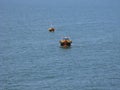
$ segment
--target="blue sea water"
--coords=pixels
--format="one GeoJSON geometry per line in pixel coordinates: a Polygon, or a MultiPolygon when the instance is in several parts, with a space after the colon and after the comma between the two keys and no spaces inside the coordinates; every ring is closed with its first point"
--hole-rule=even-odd
{"type": "Polygon", "coordinates": [[[120,0],[57,0],[0,0],[0,90],[120,90],[120,29],[120,0]],[[63,36],[69,36],[73,42],[71,48],[66,49],[60,48],[59,41],[63,36]],[[52,25],[57,29],[54,33],[48,32],[48,28],[52,25]]]}

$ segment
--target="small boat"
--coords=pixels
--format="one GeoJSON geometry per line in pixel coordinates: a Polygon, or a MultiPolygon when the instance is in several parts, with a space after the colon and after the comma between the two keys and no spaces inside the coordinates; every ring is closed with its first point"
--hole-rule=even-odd
{"type": "Polygon", "coordinates": [[[50,32],[54,32],[55,30],[56,29],[52,27],[48,29],[50,32]]]}
{"type": "Polygon", "coordinates": [[[71,46],[72,40],[71,41],[68,37],[64,37],[63,39],[58,42],[60,42],[60,46],[64,48],[67,48],[71,46]]]}

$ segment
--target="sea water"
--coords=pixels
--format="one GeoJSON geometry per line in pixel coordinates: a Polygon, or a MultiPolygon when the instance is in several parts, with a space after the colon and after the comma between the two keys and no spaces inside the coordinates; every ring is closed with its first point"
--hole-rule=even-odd
{"type": "Polygon", "coordinates": [[[120,0],[57,0],[0,0],[0,90],[120,90],[120,29],[120,0]],[[73,41],[71,48],[65,49],[60,47],[59,42],[64,36],[68,36],[73,41]],[[55,27],[56,31],[51,33],[47,30],[51,25],[51,24],[55,27]]]}

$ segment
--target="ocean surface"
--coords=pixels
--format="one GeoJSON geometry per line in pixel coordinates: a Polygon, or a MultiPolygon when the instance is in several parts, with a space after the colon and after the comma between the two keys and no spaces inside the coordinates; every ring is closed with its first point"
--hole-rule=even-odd
{"type": "Polygon", "coordinates": [[[120,0],[0,0],[0,90],[120,90],[120,0]],[[65,49],[60,47],[59,42],[64,36],[68,36],[73,42],[71,48],[65,49]],[[56,31],[51,33],[47,30],[51,25],[51,24],[55,27],[56,31]]]}

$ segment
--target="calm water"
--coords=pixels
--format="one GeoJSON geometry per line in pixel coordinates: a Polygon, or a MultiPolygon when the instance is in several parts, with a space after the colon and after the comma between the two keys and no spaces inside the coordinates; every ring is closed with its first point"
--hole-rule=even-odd
{"type": "Polygon", "coordinates": [[[120,28],[120,0],[60,0],[30,0],[0,0],[0,90],[120,90],[120,28]],[[70,36],[73,42],[71,48],[67,49],[60,48],[59,44],[59,40],[65,36],[70,36]],[[56,28],[56,32],[52,33],[48,32],[48,29],[52,23],[55,28],[56,28]]]}

